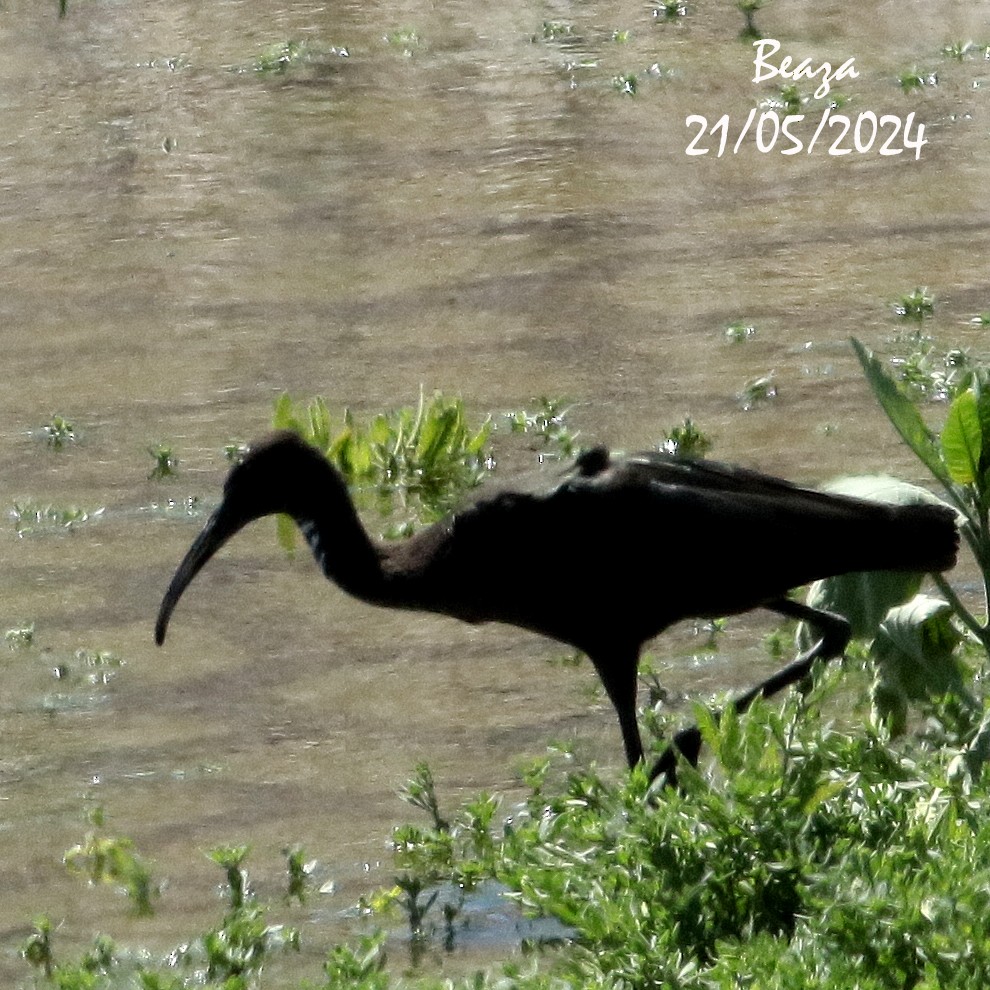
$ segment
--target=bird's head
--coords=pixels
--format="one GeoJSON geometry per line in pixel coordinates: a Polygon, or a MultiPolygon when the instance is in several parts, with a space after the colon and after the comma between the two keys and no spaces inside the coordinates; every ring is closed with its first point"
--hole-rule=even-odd
{"type": "Polygon", "coordinates": [[[280,432],[253,446],[243,460],[232,468],[224,484],[222,502],[209,518],[177,569],[162,600],[155,630],[155,639],[159,645],[164,641],[170,616],[185,589],[204,565],[229,539],[250,522],[273,513],[286,513],[298,520],[306,519],[316,493],[324,500],[335,495],[347,502],[346,486],[321,453],[291,432],[280,432]]]}

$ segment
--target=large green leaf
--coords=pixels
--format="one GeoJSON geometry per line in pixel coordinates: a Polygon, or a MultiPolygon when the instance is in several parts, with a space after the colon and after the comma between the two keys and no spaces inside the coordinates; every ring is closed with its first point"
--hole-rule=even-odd
{"type": "Polygon", "coordinates": [[[952,480],[959,484],[974,484],[979,477],[983,435],[977,397],[970,388],[956,396],[950,406],[941,436],[941,448],[944,461],[952,480]]]}
{"type": "Polygon", "coordinates": [[[925,424],[916,406],[902,391],[876,358],[856,339],[852,338],[851,342],[873,392],[894,427],[907,444],[938,480],[947,486],[951,485],[951,480],[934,437],[925,424]]]}
{"type": "MultiPolygon", "coordinates": [[[[919,591],[924,572],[874,571],[844,574],[818,581],[811,585],[807,597],[807,605],[841,615],[850,621],[853,637],[869,640],[873,638],[890,609],[907,601],[919,591]]],[[[895,505],[924,504],[947,504],[926,489],[888,476],[850,476],[836,480],[823,487],[830,492],[895,505]]],[[[810,646],[811,635],[803,625],[800,636],[803,647],[810,646]]]]}
{"type": "Polygon", "coordinates": [[[871,653],[878,666],[873,702],[875,714],[896,734],[905,729],[909,703],[929,700],[950,692],[965,699],[969,698],[962,676],[963,668],[954,650],[961,638],[951,623],[952,610],[947,602],[924,595],[918,595],[909,602],[891,610],[882,623],[871,647],[871,653]]]}

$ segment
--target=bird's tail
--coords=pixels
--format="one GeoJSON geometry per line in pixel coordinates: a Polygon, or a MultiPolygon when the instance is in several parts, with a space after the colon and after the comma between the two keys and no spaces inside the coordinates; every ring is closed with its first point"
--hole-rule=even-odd
{"type": "Polygon", "coordinates": [[[885,505],[886,525],[875,525],[870,535],[871,552],[874,558],[870,569],[905,570],[934,573],[948,570],[955,566],[959,547],[959,534],[955,512],[946,505],[931,504],[885,505]]]}

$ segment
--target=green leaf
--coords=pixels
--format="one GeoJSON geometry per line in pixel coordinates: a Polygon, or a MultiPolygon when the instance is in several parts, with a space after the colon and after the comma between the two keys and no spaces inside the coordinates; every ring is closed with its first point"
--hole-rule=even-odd
{"type": "MultiPolygon", "coordinates": [[[[854,638],[873,639],[890,609],[911,599],[919,591],[924,572],[874,571],[842,574],[815,582],[810,586],[806,601],[809,606],[841,615],[850,621],[854,638]]],[[[840,478],[823,487],[828,492],[894,505],[929,504],[947,505],[944,501],[923,488],[888,476],[879,475],[840,478]]],[[[803,649],[809,647],[813,641],[806,627],[802,622],[800,640],[803,649]]]]}
{"type": "Polygon", "coordinates": [[[909,602],[891,610],[881,624],[871,648],[871,654],[878,665],[877,682],[874,689],[874,712],[896,732],[903,731],[908,703],[929,700],[943,694],[952,693],[967,701],[971,700],[963,680],[963,669],[954,651],[961,638],[951,623],[952,608],[946,601],[918,594],[909,602]]]}
{"type": "Polygon", "coordinates": [[[940,482],[947,486],[951,485],[951,479],[931,431],[927,427],[917,409],[879,362],[858,340],[852,338],[851,343],[861,364],[872,391],[894,427],[908,446],[940,482]]]}
{"type": "Polygon", "coordinates": [[[273,415],[273,428],[276,430],[284,430],[288,429],[298,432],[298,424],[294,417],[293,403],[288,393],[284,392],[275,400],[273,415]]]}
{"type": "Polygon", "coordinates": [[[959,484],[972,484],[978,480],[983,440],[977,397],[972,390],[967,390],[956,397],[950,406],[941,436],[942,456],[952,480],[959,484]]]}

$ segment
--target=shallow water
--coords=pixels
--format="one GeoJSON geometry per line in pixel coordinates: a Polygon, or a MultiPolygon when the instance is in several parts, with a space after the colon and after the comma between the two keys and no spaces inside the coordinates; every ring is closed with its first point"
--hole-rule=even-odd
{"type": "MultiPolygon", "coordinates": [[[[753,85],[752,49],[737,38],[742,17],[728,1],[664,25],[639,3],[432,5],[210,3],[72,3],[63,23],[47,5],[10,0],[0,12],[0,196],[0,304],[5,380],[0,396],[0,509],[32,501],[104,512],[70,531],[18,536],[12,518],[0,530],[0,617],[5,629],[33,621],[34,643],[2,653],[0,978],[6,985],[28,978],[15,952],[38,910],[62,922],[63,945],[86,944],[97,926],[123,940],[165,948],[216,920],[216,869],[201,853],[219,843],[250,841],[252,872],[267,895],[279,890],[282,846],[301,841],[337,886],[312,909],[311,942],[327,944],[326,925],[390,875],[386,843],[391,822],[413,816],[394,796],[418,760],[429,760],[447,804],[479,789],[515,791],[517,765],[558,738],[621,772],[619,733],[590,671],[547,663],[565,651],[528,633],[369,610],[324,584],[309,560],[286,561],[265,523],[246,532],[202,574],[176,614],[166,649],[151,644],[153,616],[170,573],[220,492],[224,444],[263,434],[280,391],[365,413],[415,402],[421,386],[460,395],[478,417],[565,395],[583,439],[628,449],[651,445],[687,414],[715,438],[715,455],[808,482],[877,468],[917,479],[918,471],[872,404],[846,341],[852,333],[881,348],[901,332],[890,305],[902,293],[928,285],[939,300],[928,330],[945,343],[987,349],[970,317],[988,310],[988,64],[981,56],[955,62],[939,54],[947,42],[990,39],[990,2],[821,3],[775,0],[756,21],[794,57],[855,62],[861,78],[840,83],[848,114],[916,114],[929,140],[919,156],[760,154],[749,140],[738,155],[689,157],[688,113],[740,123],[774,84],[753,85]],[[131,836],[169,885],[151,922],[130,920],[124,899],[67,876],[60,855],[85,834],[87,808],[104,807],[110,832],[131,836]],[[263,49],[290,38],[348,50],[297,72],[266,78],[250,68],[263,49]],[[151,482],[148,446],[167,441],[181,460],[175,480],[151,482]],[[40,430],[55,412],[72,420],[80,436],[63,451],[48,450],[40,430]],[[744,413],[737,397],[748,380],[773,372],[778,396],[744,413]],[[895,76],[911,67],[938,72],[938,85],[903,94],[895,76]],[[739,319],[758,328],[752,339],[734,346],[724,328],[739,319]],[[76,650],[111,651],[123,664],[95,669],[76,650]],[[612,78],[634,72],[636,97],[622,95],[612,78]],[[411,27],[419,40],[396,44],[386,36],[411,27]],[[544,21],[574,26],[544,39],[544,21]]],[[[656,643],[674,699],[749,683],[766,662],[758,642],[769,620],[738,621],[713,658],[687,628],[656,643]]],[[[553,579],[553,560],[521,581],[553,579]]]]}

